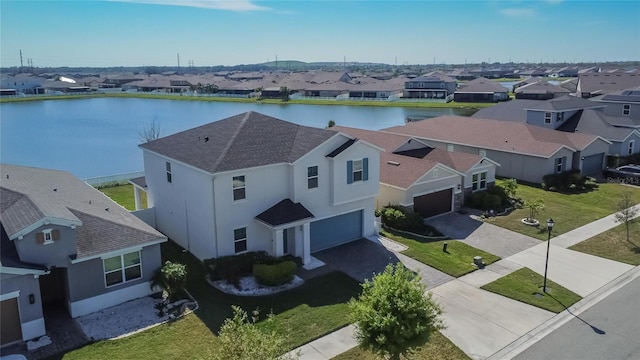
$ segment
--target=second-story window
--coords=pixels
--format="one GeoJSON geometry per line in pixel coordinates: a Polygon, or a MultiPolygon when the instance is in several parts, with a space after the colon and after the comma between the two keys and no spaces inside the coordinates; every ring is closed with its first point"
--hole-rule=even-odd
{"type": "Polygon", "coordinates": [[[559,112],[558,114],[557,112],[557,117],[556,121],[558,122],[562,122],[564,119],[564,112],[559,112]]]}
{"type": "Polygon", "coordinates": [[[545,115],[544,120],[545,124],[551,124],[552,120],[552,113],[550,112],[545,112],[545,115]]]}
{"type": "Polygon", "coordinates": [[[241,200],[246,198],[245,177],[246,176],[234,176],[233,179],[233,199],[234,201],[241,200]]]}
{"type": "Polygon", "coordinates": [[[634,152],[634,148],[635,142],[634,140],[630,140],[628,148],[628,155],[632,155],[634,152]]]}
{"type": "Polygon", "coordinates": [[[624,104],[623,107],[623,115],[630,115],[630,104],[624,104]]]}
{"type": "Polygon", "coordinates": [[[313,189],[318,187],[318,166],[311,166],[309,167],[308,168],[308,175],[307,173],[308,181],[308,189],[313,189]]]}
{"type": "Polygon", "coordinates": [[[355,182],[364,180],[363,179],[363,164],[362,160],[354,160],[353,163],[353,181],[355,182]]]}
{"type": "Polygon", "coordinates": [[[364,158],[357,160],[351,160],[347,161],[347,183],[351,184],[355,182],[366,181],[368,180],[368,158],[364,158]]]}
{"type": "Polygon", "coordinates": [[[166,175],[167,181],[168,183],[172,183],[172,171],[171,164],[170,162],[166,162],[166,175]]]}

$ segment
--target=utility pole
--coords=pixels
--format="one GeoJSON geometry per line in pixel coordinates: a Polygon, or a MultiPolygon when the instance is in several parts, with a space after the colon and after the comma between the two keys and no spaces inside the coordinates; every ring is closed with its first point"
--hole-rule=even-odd
{"type": "Polygon", "coordinates": [[[178,52],[177,54],[177,65],[179,69],[180,66],[180,56],[178,52]]]}
{"type": "Polygon", "coordinates": [[[22,71],[23,69],[23,60],[21,48],[19,52],[20,56],[21,70],[22,71]]]}

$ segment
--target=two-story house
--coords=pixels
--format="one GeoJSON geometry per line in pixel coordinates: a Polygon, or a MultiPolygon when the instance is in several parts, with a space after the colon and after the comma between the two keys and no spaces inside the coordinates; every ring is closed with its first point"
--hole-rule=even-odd
{"type": "Polygon", "coordinates": [[[2,229],[0,261],[0,298],[2,322],[1,346],[38,337],[46,333],[47,314],[43,309],[44,305],[66,307],[71,317],[77,317],[147,295],[151,294],[150,280],[161,264],[160,243],[165,242],[166,237],[143,222],[100,192],[67,172],[4,164],[0,166],[0,224],[2,229]]]}
{"type": "Polygon", "coordinates": [[[305,265],[309,263],[313,252],[374,234],[374,211],[379,179],[379,148],[349,136],[329,130],[298,125],[255,112],[247,112],[165,137],[140,145],[143,152],[146,188],[155,212],[155,218],[158,229],[200,259],[204,259],[238,254],[248,251],[266,251],[276,256],[290,254],[300,257],[305,265]]]}
{"type": "Polygon", "coordinates": [[[405,84],[403,97],[413,99],[437,99],[449,101],[456,90],[457,86],[456,80],[448,76],[436,73],[420,76],[406,81],[405,84]]]}

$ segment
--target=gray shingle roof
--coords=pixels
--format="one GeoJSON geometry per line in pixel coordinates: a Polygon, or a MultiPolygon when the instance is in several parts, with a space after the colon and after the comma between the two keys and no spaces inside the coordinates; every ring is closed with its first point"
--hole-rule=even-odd
{"type": "Polygon", "coordinates": [[[281,201],[275,205],[256,216],[256,218],[272,226],[277,226],[294,222],[305,219],[309,219],[315,216],[300,203],[295,203],[288,198],[281,201]]]}
{"type": "Polygon", "coordinates": [[[598,135],[610,141],[622,141],[628,137],[635,130],[630,128],[616,127],[609,124],[616,121],[614,117],[610,117],[603,114],[602,112],[593,110],[584,110],[581,114],[577,114],[563,123],[558,129],[560,131],[581,133],[598,135]]]}
{"type": "Polygon", "coordinates": [[[539,100],[517,99],[501,103],[485,108],[481,109],[471,116],[475,118],[480,118],[512,121],[517,122],[526,122],[527,114],[527,110],[550,111],[563,111],[596,108],[600,108],[604,107],[603,105],[592,101],[571,96],[561,96],[561,97],[545,100],[539,100]]]}
{"type": "Polygon", "coordinates": [[[166,240],[166,237],[111,200],[99,191],[67,172],[5,164],[0,164],[0,188],[2,199],[0,213],[0,220],[10,238],[27,227],[45,218],[53,222],[58,221],[64,223],[77,225],[78,258],[97,253],[117,250],[146,243],[166,240]],[[96,234],[96,230],[106,230],[96,234]]]}
{"type": "Polygon", "coordinates": [[[292,163],[336,134],[333,131],[299,125],[255,112],[247,112],[168,136],[140,145],[140,147],[193,166],[211,173],[241,169],[280,163],[292,163]]]}
{"type": "Polygon", "coordinates": [[[485,77],[481,77],[462,84],[461,87],[455,93],[500,93],[502,92],[505,93],[509,90],[498,82],[484,78],[485,77]]]}

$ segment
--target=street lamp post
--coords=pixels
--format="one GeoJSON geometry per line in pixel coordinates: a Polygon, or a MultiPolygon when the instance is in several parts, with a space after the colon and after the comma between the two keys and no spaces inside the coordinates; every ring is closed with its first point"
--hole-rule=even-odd
{"type": "Polygon", "coordinates": [[[554,222],[551,218],[547,220],[548,239],[547,244],[546,260],[545,265],[544,279],[543,288],[543,292],[546,293],[547,291],[547,272],[549,256],[550,241],[552,228],[553,230],[554,222]]]}

